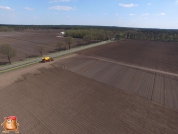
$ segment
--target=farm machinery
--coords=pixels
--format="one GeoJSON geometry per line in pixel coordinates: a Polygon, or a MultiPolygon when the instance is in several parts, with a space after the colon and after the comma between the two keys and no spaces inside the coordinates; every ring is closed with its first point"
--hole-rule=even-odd
{"type": "Polygon", "coordinates": [[[42,58],[42,63],[53,61],[54,59],[50,57],[46,57],[42,58]]]}

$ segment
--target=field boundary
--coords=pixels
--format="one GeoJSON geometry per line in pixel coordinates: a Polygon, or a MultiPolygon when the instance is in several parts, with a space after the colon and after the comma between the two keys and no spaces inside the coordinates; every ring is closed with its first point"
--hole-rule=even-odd
{"type": "Polygon", "coordinates": [[[90,56],[81,54],[82,56],[90,58],[99,60],[108,62],[113,63],[124,66],[133,68],[142,70],[151,72],[156,73],[158,73],[166,75],[174,76],[178,77],[178,74],[164,71],[159,70],[155,69],[148,68],[139,66],[126,63],[113,60],[114,59],[105,58],[97,56],[90,56]]]}
{"type": "MultiPolygon", "coordinates": [[[[28,60],[14,62],[14,63],[2,66],[0,66],[0,73],[2,73],[16,69],[30,65],[35,64],[40,62],[42,57],[35,57],[37,58],[27,59],[28,60]]],[[[87,49],[98,46],[110,43],[111,42],[113,41],[107,40],[107,41],[103,41],[98,43],[94,43],[89,45],[83,46],[72,48],[70,50],[66,50],[58,52],[52,53],[47,55],[43,55],[43,57],[48,56],[55,58],[69,54],[79,51],[87,49]]]]}

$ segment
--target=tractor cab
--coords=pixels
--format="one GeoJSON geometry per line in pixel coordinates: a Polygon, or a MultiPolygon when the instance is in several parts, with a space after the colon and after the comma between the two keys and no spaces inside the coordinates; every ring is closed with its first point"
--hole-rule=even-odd
{"type": "Polygon", "coordinates": [[[41,59],[43,60],[42,61],[43,63],[53,61],[54,59],[50,57],[45,57],[41,59]]]}

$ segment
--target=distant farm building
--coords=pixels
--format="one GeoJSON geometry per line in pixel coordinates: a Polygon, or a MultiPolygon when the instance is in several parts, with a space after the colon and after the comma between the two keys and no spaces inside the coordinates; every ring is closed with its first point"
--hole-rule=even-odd
{"type": "Polygon", "coordinates": [[[115,41],[116,39],[117,38],[112,38],[111,41],[115,41]]]}
{"type": "Polygon", "coordinates": [[[64,32],[60,32],[61,35],[64,35],[66,33],[64,32]]]}

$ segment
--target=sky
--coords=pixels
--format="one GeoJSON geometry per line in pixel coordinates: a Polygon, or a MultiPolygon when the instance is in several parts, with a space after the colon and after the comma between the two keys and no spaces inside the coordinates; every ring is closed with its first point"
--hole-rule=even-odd
{"type": "Polygon", "coordinates": [[[0,0],[0,24],[9,24],[32,25],[87,25],[110,26],[126,27],[149,28],[174,29],[178,29],[178,0],[0,0]]]}

